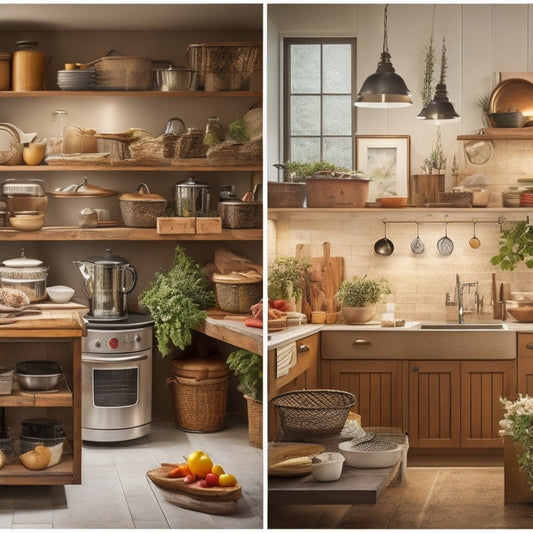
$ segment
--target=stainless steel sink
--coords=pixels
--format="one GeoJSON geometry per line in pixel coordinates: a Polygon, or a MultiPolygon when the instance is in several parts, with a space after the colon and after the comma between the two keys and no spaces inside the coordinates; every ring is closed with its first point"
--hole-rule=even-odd
{"type": "Polygon", "coordinates": [[[465,323],[461,324],[457,323],[440,323],[438,324],[422,324],[420,329],[429,330],[507,330],[506,324],[469,324],[465,323]]]}

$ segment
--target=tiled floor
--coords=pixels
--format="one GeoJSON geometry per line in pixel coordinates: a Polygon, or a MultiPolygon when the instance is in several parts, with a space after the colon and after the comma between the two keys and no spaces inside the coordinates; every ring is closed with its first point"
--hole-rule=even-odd
{"type": "Polygon", "coordinates": [[[0,528],[35,529],[60,528],[123,529],[261,529],[263,525],[263,497],[262,450],[249,445],[246,420],[230,417],[224,430],[214,433],[187,433],[179,430],[170,422],[154,422],[150,435],[125,443],[84,443],[82,456],[83,474],[81,485],[54,486],[0,486],[0,528]],[[213,459],[235,475],[242,486],[242,498],[238,500],[237,512],[230,515],[215,515],[181,508],[166,501],[158,489],[146,476],[146,472],[157,467],[163,462],[180,462],[182,455],[200,448],[211,455],[213,459]]]}

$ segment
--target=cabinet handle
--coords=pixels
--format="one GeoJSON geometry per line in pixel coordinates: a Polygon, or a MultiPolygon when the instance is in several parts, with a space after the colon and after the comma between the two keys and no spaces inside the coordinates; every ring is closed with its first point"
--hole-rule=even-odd
{"type": "Polygon", "coordinates": [[[358,338],[354,340],[352,344],[355,347],[360,346],[371,345],[371,343],[368,339],[364,338],[358,338]]]}
{"type": "Polygon", "coordinates": [[[412,368],[412,372],[417,373],[419,371],[419,367],[417,366],[413,366],[412,368]]]}
{"type": "Polygon", "coordinates": [[[304,344],[297,347],[297,353],[301,353],[310,351],[310,349],[308,345],[307,345],[304,344]]]}
{"type": "Polygon", "coordinates": [[[528,343],[527,345],[526,343],[526,348],[530,350],[533,350],[533,343],[528,343]]]}

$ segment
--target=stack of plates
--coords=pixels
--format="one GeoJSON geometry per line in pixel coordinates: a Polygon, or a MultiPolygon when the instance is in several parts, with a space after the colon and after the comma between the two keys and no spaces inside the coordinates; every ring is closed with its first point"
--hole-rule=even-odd
{"type": "Polygon", "coordinates": [[[525,192],[524,189],[513,188],[502,192],[502,201],[504,207],[521,207],[521,195],[525,192]]]}
{"type": "Polygon", "coordinates": [[[83,90],[88,90],[92,83],[94,75],[93,69],[79,69],[75,70],[59,70],[57,73],[57,83],[61,90],[68,90],[72,91],[83,90]]]}
{"type": "Polygon", "coordinates": [[[533,192],[529,191],[527,192],[523,192],[520,196],[520,207],[532,207],[533,205],[533,192]]]}

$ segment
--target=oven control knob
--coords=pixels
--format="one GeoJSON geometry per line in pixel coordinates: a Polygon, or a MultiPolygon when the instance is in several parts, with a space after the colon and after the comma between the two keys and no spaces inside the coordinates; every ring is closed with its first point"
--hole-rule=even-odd
{"type": "Polygon", "coordinates": [[[110,348],[114,349],[118,348],[119,344],[119,342],[118,338],[114,337],[113,337],[109,339],[108,344],[110,348]]]}
{"type": "Polygon", "coordinates": [[[101,346],[101,342],[98,340],[96,340],[94,344],[96,348],[100,348],[101,346]]]}
{"type": "Polygon", "coordinates": [[[142,339],[141,335],[137,334],[135,337],[135,342],[139,343],[143,340],[142,339]]]}

